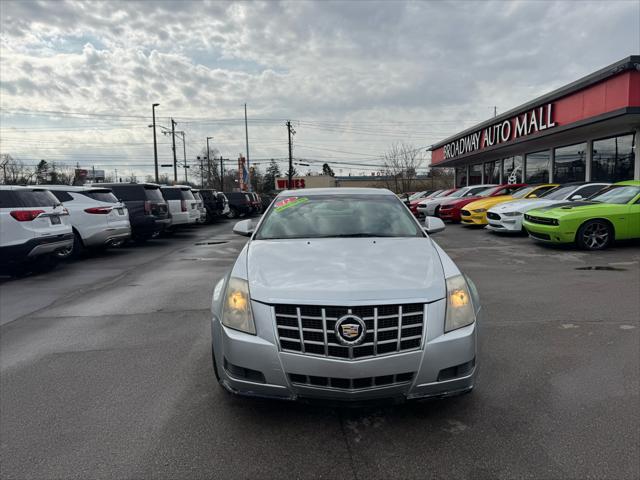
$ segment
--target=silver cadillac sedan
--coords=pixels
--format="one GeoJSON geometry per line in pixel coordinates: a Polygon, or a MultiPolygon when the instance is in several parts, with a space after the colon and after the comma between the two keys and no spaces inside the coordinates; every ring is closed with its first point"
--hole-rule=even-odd
{"type": "Polygon", "coordinates": [[[288,190],[279,194],[256,226],[251,219],[236,223],[233,232],[250,237],[227,276],[215,286],[212,302],[212,350],[214,372],[220,384],[231,392],[243,395],[293,400],[306,398],[354,401],[385,398],[406,399],[454,395],[472,391],[476,373],[477,332],[480,306],[475,286],[429,236],[445,228],[441,220],[428,216],[422,226],[393,192],[381,189],[347,188],[288,190]]]}

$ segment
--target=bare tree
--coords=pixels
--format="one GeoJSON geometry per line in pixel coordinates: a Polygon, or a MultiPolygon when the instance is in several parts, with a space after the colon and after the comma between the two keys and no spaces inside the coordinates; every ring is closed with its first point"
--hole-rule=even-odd
{"type": "Polygon", "coordinates": [[[3,176],[3,184],[28,184],[35,175],[35,171],[25,166],[21,160],[13,158],[10,154],[2,154],[0,160],[1,169],[3,176]]]}
{"type": "Polygon", "coordinates": [[[383,172],[385,177],[383,181],[386,187],[398,193],[412,191],[419,170],[425,162],[425,153],[423,148],[416,148],[412,145],[404,143],[395,143],[391,147],[384,155],[383,172]]]}

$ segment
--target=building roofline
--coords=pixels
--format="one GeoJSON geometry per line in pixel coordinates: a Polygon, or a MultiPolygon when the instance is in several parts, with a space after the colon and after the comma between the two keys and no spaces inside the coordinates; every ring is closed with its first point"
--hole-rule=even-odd
{"type": "Polygon", "coordinates": [[[428,150],[432,151],[456,139],[511,118],[517,114],[530,109],[543,103],[548,103],[575,92],[586,88],[608,78],[628,70],[640,70],[640,55],[631,55],[599,70],[566,85],[518,106],[507,111],[446,138],[430,146],[428,150]]]}

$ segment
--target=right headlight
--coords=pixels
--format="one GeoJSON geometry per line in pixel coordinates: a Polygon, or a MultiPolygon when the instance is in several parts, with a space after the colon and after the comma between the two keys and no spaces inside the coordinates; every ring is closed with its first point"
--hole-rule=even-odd
{"type": "Polygon", "coordinates": [[[457,275],[446,279],[447,293],[446,318],[445,321],[445,333],[454,330],[464,327],[473,323],[476,318],[474,307],[468,285],[463,275],[457,275]]]}
{"type": "Polygon", "coordinates": [[[222,324],[230,328],[252,334],[256,334],[255,324],[252,313],[248,284],[246,280],[235,277],[230,277],[224,298],[224,302],[222,312],[222,324]]]}

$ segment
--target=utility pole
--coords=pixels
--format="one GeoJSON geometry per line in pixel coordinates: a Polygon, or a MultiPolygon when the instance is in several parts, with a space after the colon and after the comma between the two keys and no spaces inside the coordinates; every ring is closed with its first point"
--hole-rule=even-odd
{"type": "Polygon", "coordinates": [[[115,183],[119,183],[117,173],[117,168],[114,168],[115,183]]]}
{"type": "Polygon", "coordinates": [[[159,106],[158,102],[151,105],[152,106],[153,128],[154,155],[155,180],[156,183],[159,183],[158,160],[157,147],[156,131],[155,112],[155,107],[159,106]]]}
{"type": "Polygon", "coordinates": [[[295,135],[295,131],[292,129],[290,121],[287,121],[288,137],[289,160],[288,179],[288,188],[291,189],[292,187],[292,173],[293,168],[292,155],[292,134],[295,135]]]}
{"type": "Polygon", "coordinates": [[[245,102],[244,106],[245,126],[246,153],[246,165],[248,176],[248,191],[252,191],[251,183],[251,179],[249,153],[248,131],[247,114],[247,106],[245,102]]]}
{"type": "Polygon", "coordinates": [[[498,116],[497,115],[497,106],[494,106],[494,117],[498,116]]]}
{"type": "Polygon", "coordinates": [[[185,183],[188,183],[187,170],[189,167],[187,166],[186,151],[186,147],[185,132],[183,131],[181,132],[180,132],[182,136],[183,146],[183,163],[185,174],[185,183]]]}
{"type": "Polygon", "coordinates": [[[212,137],[208,137],[206,138],[207,148],[207,175],[209,183],[210,183],[210,176],[211,164],[210,153],[209,140],[214,138],[212,137]]]}
{"type": "Polygon", "coordinates": [[[221,154],[220,161],[220,173],[221,171],[220,178],[220,191],[223,192],[224,190],[224,171],[223,162],[224,160],[221,154]]]}
{"type": "Polygon", "coordinates": [[[174,178],[174,182],[177,183],[177,161],[176,157],[175,136],[175,126],[177,123],[171,117],[172,133],[172,144],[173,156],[174,178]]]}

